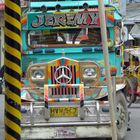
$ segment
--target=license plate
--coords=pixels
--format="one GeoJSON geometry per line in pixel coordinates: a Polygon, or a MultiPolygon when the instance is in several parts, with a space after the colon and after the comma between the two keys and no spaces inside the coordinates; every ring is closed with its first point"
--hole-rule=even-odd
{"type": "Polygon", "coordinates": [[[78,107],[51,107],[50,110],[50,117],[74,117],[78,116],[78,107]]]}

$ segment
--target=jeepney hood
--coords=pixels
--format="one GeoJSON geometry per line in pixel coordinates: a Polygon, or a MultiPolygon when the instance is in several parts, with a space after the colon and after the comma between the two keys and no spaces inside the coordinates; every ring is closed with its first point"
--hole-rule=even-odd
{"type": "MultiPolygon", "coordinates": [[[[83,79],[83,75],[82,75],[84,68],[88,67],[88,66],[97,68],[96,69],[96,70],[98,77],[96,80],[101,80],[104,78],[100,78],[102,69],[101,71],[100,66],[101,68],[103,62],[102,61],[96,62],[89,60],[82,61],[78,61],[73,59],[70,59],[66,57],[61,57],[58,59],[56,59],[47,63],[38,63],[30,65],[28,69],[28,82],[27,79],[23,81],[23,89],[21,92],[21,98],[24,100],[33,101],[44,100],[44,85],[63,84],[79,84],[84,83],[84,86],[88,88],[89,86],[90,85],[86,85],[83,79]],[[37,80],[33,78],[33,73],[34,75],[35,71],[39,71],[42,73],[44,73],[44,79],[40,80],[37,80]],[[66,73],[65,74],[69,77],[71,81],[70,81],[67,79],[63,78],[59,81],[60,72],[62,74],[66,73]],[[57,81],[56,79],[56,75],[58,79],[57,81]]],[[[95,88],[91,90],[89,87],[88,91],[86,88],[85,99],[86,100],[99,99],[103,97],[107,96],[107,87],[105,87],[101,89],[95,88]]],[[[70,92],[70,94],[76,93],[75,89],[71,89],[70,92]]],[[[62,89],[61,94],[62,97],[65,91],[66,93],[66,88],[64,92],[62,89]]],[[[59,93],[55,93],[53,94],[57,94],[59,93]]]]}

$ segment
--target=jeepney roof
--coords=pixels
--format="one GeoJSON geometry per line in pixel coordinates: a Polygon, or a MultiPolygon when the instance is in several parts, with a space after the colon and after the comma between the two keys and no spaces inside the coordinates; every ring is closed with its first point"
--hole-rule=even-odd
{"type": "MultiPolygon", "coordinates": [[[[72,7],[79,6],[83,6],[84,3],[85,5],[85,3],[89,5],[90,6],[98,6],[98,0],[81,0],[67,1],[60,1],[56,0],[58,1],[53,1],[49,2],[51,1],[45,2],[46,1],[40,2],[31,2],[30,5],[31,8],[40,8],[41,6],[45,6],[49,8],[50,7],[55,7],[57,5],[61,5],[61,7],[70,7],[68,6],[72,7]]],[[[104,4],[107,5],[109,4],[109,0],[104,0],[104,4]]]]}

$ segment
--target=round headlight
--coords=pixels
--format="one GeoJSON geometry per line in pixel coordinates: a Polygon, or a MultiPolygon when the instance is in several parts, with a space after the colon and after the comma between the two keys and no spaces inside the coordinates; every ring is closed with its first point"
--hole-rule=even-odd
{"type": "Polygon", "coordinates": [[[34,71],[33,71],[32,75],[32,79],[39,80],[45,79],[44,78],[44,72],[41,70],[36,70],[34,71]]]}
{"type": "Polygon", "coordinates": [[[97,75],[96,70],[95,68],[86,68],[84,71],[83,77],[89,77],[96,78],[97,75]]]}

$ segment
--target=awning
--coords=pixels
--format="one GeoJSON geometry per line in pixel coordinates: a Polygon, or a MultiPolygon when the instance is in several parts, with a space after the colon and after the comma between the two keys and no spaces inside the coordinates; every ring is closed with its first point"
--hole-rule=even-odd
{"type": "Polygon", "coordinates": [[[134,39],[131,34],[128,34],[128,40],[134,40],[134,39]]]}
{"type": "Polygon", "coordinates": [[[140,24],[135,24],[132,29],[131,28],[130,35],[134,38],[139,38],[140,40],[140,24]]]}

